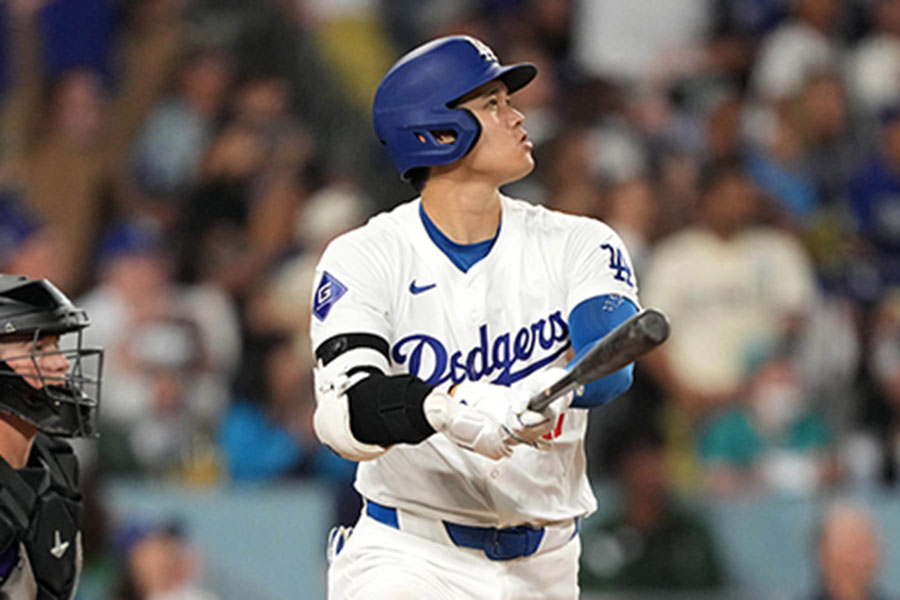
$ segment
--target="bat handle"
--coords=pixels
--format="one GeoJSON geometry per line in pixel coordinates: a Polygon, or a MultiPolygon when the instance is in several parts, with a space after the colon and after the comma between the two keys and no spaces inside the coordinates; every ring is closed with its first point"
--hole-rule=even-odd
{"type": "Polygon", "coordinates": [[[578,381],[576,381],[567,374],[567,375],[549,387],[533,395],[530,399],[528,405],[529,410],[533,410],[538,412],[542,411],[554,401],[579,387],[578,381]]]}

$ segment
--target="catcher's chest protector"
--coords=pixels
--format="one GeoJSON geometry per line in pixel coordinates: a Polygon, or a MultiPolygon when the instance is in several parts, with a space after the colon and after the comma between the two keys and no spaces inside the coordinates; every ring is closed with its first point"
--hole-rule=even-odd
{"type": "Polygon", "coordinates": [[[35,589],[37,600],[71,599],[74,595],[81,569],[82,555],[80,533],[83,516],[82,498],[78,488],[77,462],[69,444],[38,433],[27,467],[19,471],[13,469],[4,461],[0,459],[0,492],[4,502],[17,502],[14,512],[28,516],[25,531],[21,534],[19,563],[0,589],[0,598],[33,598],[34,594],[22,596],[29,588],[35,589]],[[2,494],[4,490],[22,490],[27,486],[34,494],[2,494]]]}

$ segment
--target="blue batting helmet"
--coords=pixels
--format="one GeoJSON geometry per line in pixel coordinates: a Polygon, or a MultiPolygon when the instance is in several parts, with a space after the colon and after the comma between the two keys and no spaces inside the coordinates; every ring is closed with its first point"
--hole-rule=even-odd
{"type": "Polygon", "coordinates": [[[511,94],[535,78],[537,70],[533,64],[525,63],[503,66],[489,47],[478,39],[468,36],[459,35],[438,38],[414,49],[399,59],[384,76],[376,92],[373,107],[374,126],[379,139],[387,148],[391,159],[404,180],[408,180],[409,172],[415,168],[450,164],[467,154],[477,141],[481,131],[480,122],[467,110],[450,108],[450,104],[481,85],[496,79],[503,80],[511,94]],[[453,131],[456,139],[451,143],[439,143],[434,135],[435,131],[453,131]]]}

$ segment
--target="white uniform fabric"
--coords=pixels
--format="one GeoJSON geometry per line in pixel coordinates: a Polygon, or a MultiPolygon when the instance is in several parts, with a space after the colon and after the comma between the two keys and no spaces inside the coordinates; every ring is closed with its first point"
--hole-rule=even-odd
{"type": "Polygon", "coordinates": [[[488,561],[480,551],[453,546],[403,532],[363,515],[344,547],[334,560],[328,576],[329,598],[357,600],[571,600],[578,597],[577,564],[581,546],[577,535],[561,546],[528,557],[510,561],[488,561]]]}
{"type": "MultiPolygon", "coordinates": [[[[567,321],[571,311],[586,298],[617,293],[638,305],[637,286],[624,245],[610,227],[596,220],[559,213],[502,196],[502,224],[490,254],[463,273],[430,238],[420,217],[420,199],[408,202],[335,239],[325,251],[316,272],[311,333],[314,348],[338,334],[369,333],[385,339],[389,343],[390,365],[368,350],[352,350],[339,358],[347,367],[373,363],[391,374],[411,373],[432,384],[446,387],[464,380],[479,380],[509,385],[538,370],[553,365],[564,365],[570,344],[567,321]]],[[[570,408],[563,416],[549,451],[517,446],[512,457],[495,462],[460,448],[439,433],[416,445],[398,444],[376,459],[359,464],[355,486],[365,498],[424,517],[468,525],[500,527],[559,524],[590,513],[597,507],[586,474],[583,443],[588,411],[570,408]]]]}

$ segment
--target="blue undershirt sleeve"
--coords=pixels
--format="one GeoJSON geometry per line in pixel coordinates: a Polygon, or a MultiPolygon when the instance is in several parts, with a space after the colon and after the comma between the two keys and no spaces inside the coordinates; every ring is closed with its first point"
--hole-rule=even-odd
{"type": "MultiPolygon", "coordinates": [[[[573,365],[601,339],[616,327],[639,311],[631,300],[619,295],[604,295],[590,298],[580,303],[572,311],[568,320],[570,336],[575,356],[566,368],[573,365]]],[[[583,394],[576,396],[572,406],[580,408],[589,408],[602,405],[626,391],[632,383],[634,363],[585,386],[583,394]]]]}

